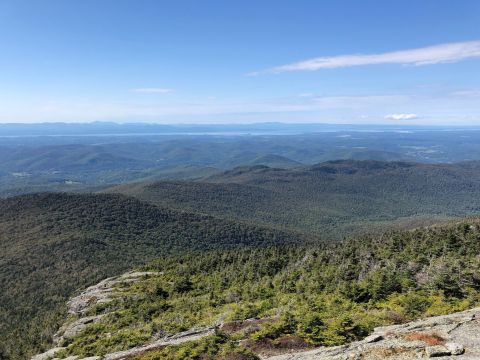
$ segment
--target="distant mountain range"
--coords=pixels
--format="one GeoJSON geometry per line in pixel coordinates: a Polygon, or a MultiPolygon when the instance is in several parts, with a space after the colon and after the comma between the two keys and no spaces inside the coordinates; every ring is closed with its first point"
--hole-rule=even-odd
{"type": "Polygon", "coordinates": [[[427,130],[464,129],[471,129],[476,127],[458,127],[450,126],[446,127],[434,126],[404,126],[380,124],[374,125],[337,124],[317,123],[279,123],[275,122],[242,124],[166,124],[133,122],[127,123],[103,122],[99,121],[90,123],[47,123],[6,123],[0,124],[0,136],[63,136],[96,135],[157,134],[203,134],[208,133],[215,134],[300,134],[310,132],[355,131],[377,131],[414,130],[423,131],[427,130]]]}
{"type": "MultiPolygon", "coordinates": [[[[134,134],[114,135],[99,134],[95,135],[47,136],[8,136],[0,134],[0,197],[40,191],[91,191],[93,187],[98,188],[135,181],[176,180],[199,180],[241,166],[265,165],[269,167],[288,169],[306,167],[322,162],[341,159],[346,160],[396,161],[426,163],[445,163],[480,160],[480,131],[475,129],[468,131],[460,129],[426,129],[400,130],[393,128],[378,130],[367,127],[361,131],[342,130],[315,132],[293,135],[278,134],[274,135],[204,135],[184,133],[179,135],[134,134]]],[[[68,124],[66,128],[84,127],[89,129],[94,126],[68,124]]],[[[275,124],[257,124],[259,128],[275,127],[275,124]]],[[[123,127],[115,123],[114,127],[123,127]]]]}

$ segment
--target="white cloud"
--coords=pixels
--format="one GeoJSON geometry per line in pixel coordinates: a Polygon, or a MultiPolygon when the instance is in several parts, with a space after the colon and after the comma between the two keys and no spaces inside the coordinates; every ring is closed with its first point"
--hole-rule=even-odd
{"type": "Polygon", "coordinates": [[[385,119],[394,120],[411,120],[419,118],[417,114],[409,113],[397,113],[395,114],[390,114],[385,116],[385,119]]]}
{"type": "Polygon", "coordinates": [[[366,65],[385,64],[420,65],[447,63],[454,62],[469,58],[480,57],[480,41],[469,41],[465,42],[449,43],[420,48],[396,51],[377,54],[355,54],[316,58],[276,67],[262,71],[252,73],[248,75],[257,75],[263,73],[276,73],[298,71],[313,71],[317,70],[366,65]]]}
{"type": "Polygon", "coordinates": [[[173,89],[169,88],[134,88],[136,89],[131,89],[132,92],[139,93],[157,93],[161,94],[170,93],[174,91],[173,89]]]}

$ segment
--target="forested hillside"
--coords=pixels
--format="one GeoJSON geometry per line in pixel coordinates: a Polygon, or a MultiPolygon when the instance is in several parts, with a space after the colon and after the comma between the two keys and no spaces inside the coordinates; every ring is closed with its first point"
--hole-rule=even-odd
{"type": "Polygon", "coordinates": [[[401,323],[424,316],[444,314],[480,305],[480,220],[472,219],[456,223],[419,229],[412,231],[392,232],[379,236],[366,236],[335,243],[300,246],[274,246],[263,248],[246,248],[233,251],[196,252],[157,260],[139,269],[147,274],[140,282],[119,283],[110,296],[111,301],[91,305],[82,316],[96,316],[97,320],[60,344],[67,347],[56,357],[100,355],[126,349],[166,336],[190,329],[215,325],[219,327],[216,334],[197,341],[141,353],[134,359],[257,359],[257,354],[271,354],[323,345],[337,345],[363,338],[369,334],[375,326],[401,323]]]}
{"type": "Polygon", "coordinates": [[[155,204],[231,218],[253,221],[309,232],[320,233],[324,236],[338,239],[345,235],[361,231],[369,232],[389,226],[416,226],[423,223],[437,222],[446,218],[478,214],[480,210],[480,162],[470,162],[451,164],[428,164],[370,161],[331,161],[312,166],[295,169],[277,169],[264,166],[240,167],[209,178],[200,182],[181,181],[128,184],[112,188],[106,191],[124,193],[155,204]]]}
{"type": "Polygon", "coordinates": [[[41,349],[43,345],[51,340],[51,336],[62,319],[65,301],[75,290],[160,256],[193,250],[224,249],[247,246],[263,246],[307,241],[304,236],[261,227],[217,219],[210,217],[161,208],[119,195],[95,195],[49,194],[45,193],[11,198],[0,201],[0,339],[0,353],[13,359],[18,359],[41,349]]]}

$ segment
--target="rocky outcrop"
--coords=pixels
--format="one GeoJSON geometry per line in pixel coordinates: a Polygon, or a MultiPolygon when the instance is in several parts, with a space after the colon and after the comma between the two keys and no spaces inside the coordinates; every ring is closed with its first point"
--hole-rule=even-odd
{"type": "Polygon", "coordinates": [[[122,290],[117,287],[118,285],[128,283],[136,282],[147,276],[160,275],[156,272],[129,272],[120,276],[108,278],[103,280],[97,284],[89,287],[78,295],[70,299],[67,304],[69,314],[75,316],[80,316],[80,318],[72,322],[68,322],[61,327],[53,337],[54,344],[61,346],[65,339],[72,338],[84,329],[88,325],[99,321],[105,314],[94,316],[84,316],[85,312],[90,308],[95,305],[108,303],[112,301],[114,292],[120,294],[122,290]]]}
{"type": "Polygon", "coordinates": [[[134,282],[138,281],[144,277],[152,275],[160,275],[156,272],[129,272],[120,276],[108,278],[103,280],[97,284],[89,287],[77,296],[73,297],[67,304],[69,314],[76,315],[82,314],[90,307],[96,304],[107,303],[112,300],[111,296],[114,289],[117,284],[134,282]]]}
{"type": "MultiPolygon", "coordinates": [[[[150,276],[161,275],[157,272],[129,272],[118,276],[105,279],[95,285],[89,287],[76,296],[70,299],[67,304],[68,310],[68,314],[79,319],[65,323],[57,332],[53,338],[53,342],[57,346],[43,353],[33,356],[30,360],[46,360],[55,359],[55,355],[66,348],[61,346],[65,340],[73,337],[80,332],[87,326],[100,320],[105,314],[93,316],[84,316],[86,311],[93,306],[103,303],[107,303],[113,300],[113,294],[122,292],[117,285],[128,283],[136,282],[146,277],[150,276]]],[[[92,357],[84,360],[95,360],[101,357],[92,357]]],[[[75,360],[79,358],[74,356],[66,359],[75,360]]]]}
{"type": "MultiPolygon", "coordinates": [[[[62,360],[116,360],[129,359],[134,356],[168,346],[181,344],[185,342],[194,341],[213,334],[215,331],[215,327],[203,328],[193,329],[154,341],[147,344],[126,350],[108,354],[101,356],[97,356],[85,358],[80,358],[77,356],[72,356],[62,360]]],[[[44,353],[35,356],[30,360],[61,360],[55,357],[58,352],[65,349],[65,347],[56,347],[44,353]]]]}
{"type": "Polygon", "coordinates": [[[89,316],[81,318],[70,323],[64,324],[54,336],[53,339],[54,343],[58,345],[62,344],[64,340],[72,338],[86,328],[90,324],[94,323],[100,320],[105,314],[94,316],[89,316]]]}
{"type": "Polygon", "coordinates": [[[127,350],[113,353],[105,355],[102,360],[116,360],[127,359],[135,355],[172,345],[177,345],[185,342],[198,340],[202,338],[214,334],[214,328],[204,328],[202,329],[194,329],[174,335],[174,336],[164,338],[142,346],[137,347],[127,350]]]}
{"type": "Polygon", "coordinates": [[[428,318],[400,325],[389,326],[376,328],[373,334],[361,341],[341,346],[320,348],[303,352],[291,353],[263,358],[270,360],[379,360],[383,359],[396,360],[405,360],[438,357],[442,359],[473,360],[480,360],[480,308],[470,310],[453,314],[428,318]]]}
{"type": "Polygon", "coordinates": [[[50,349],[49,350],[43,353],[36,355],[31,358],[31,360],[48,360],[54,358],[55,354],[64,349],[63,347],[58,347],[50,349]]]}

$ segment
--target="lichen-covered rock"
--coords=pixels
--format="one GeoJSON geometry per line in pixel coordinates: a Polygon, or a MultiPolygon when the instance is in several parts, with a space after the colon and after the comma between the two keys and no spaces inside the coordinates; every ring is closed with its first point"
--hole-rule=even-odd
{"type": "Polygon", "coordinates": [[[104,315],[102,313],[101,315],[85,317],[79,319],[71,323],[68,323],[62,326],[58,332],[54,336],[54,341],[57,345],[61,345],[65,339],[69,339],[72,338],[87,327],[87,325],[98,322],[104,315]]]}
{"type": "Polygon", "coordinates": [[[60,351],[66,349],[63,347],[56,347],[51,349],[43,353],[39,354],[38,354],[32,357],[31,360],[48,360],[54,358],[55,354],[59,352],[60,351]]]}
{"type": "Polygon", "coordinates": [[[128,350],[107,354],[103,358],[103,360],[117,360],[128,359],[138,354],[153,350],[167,346],[173,345],[177,345],[185,342],[198,340],[202,338],[214,334],[214,328],[203,328],[201,329],[194,329],[183,332],[170,337],[165,338],[155,341],[151,343],[136,347],[132,348],[128,350]]]}
{"type": "MultiPolygon", "coordinates": [[[[465,351],[464,346],[460,344],[452,342],[449,342],[445,344],[445,347],[449,350],[452,355],[460,355],[464,353],[465,351]]],[[[480,333],[479,331],[479,335],[480,337],[480,333]]]]}
{"type": "Polygon", "coordinates": [[[129,272],[120,276],[108,278],[103,280],[97,284],[89,287],[77,296],[73,297],[67,304],[68,308],[68,313],[74,315],[81,315],[90,307],[95,304],[111,302],[111,296],[115,286],[122,283],[129,283],[139,281],[141,278],[152,275],[157,275],[160,273],[154,272],[129,272]]]}
{"type": "Polygon", "coordinates": [[[425,352],[428,357],[438,357],[451,355],[451,353],[445,346],[441,345],[437,345],[433,346],[428,346],[425,348],[425,352]]]}
{"type": "MultiPolygon", "coordinates": [[[[67,304],[69,314],[75,317],[80,315],[80,319],[65,323],[54,336],[53,340],[57,347],[51,349],[41,354],[38,354],[32,357],[31,360],[48,360],[55,359],[55,355],[61,350],[67,349],[61,346],[64,340],[73,337],[82,330],[89,324],[99,321],[105,315],[87,316],[82,316],[90,307],[100,303],[105,303],[111,301],[111,297],[114,291],[122,291],[116,288],[119,284],[136,282],[148,276],[161,274],[157,272],[129,272],[122,275],[105,279],[95,285],[89,287],[78,295],[72,298],[67,304]]],[[[97,356],[81,359],[74,357],[66,358],[72,360],[76,359],[81,360],[96,360],[101,358],[97,356]]]]}
{"type": "Polygon", "coordinates": [[[373,343],[378,341],[383,340],[384,337],[381,335],[377,334],[373,334],[364,339],[364,341],[367,343],[373,343]]]}

